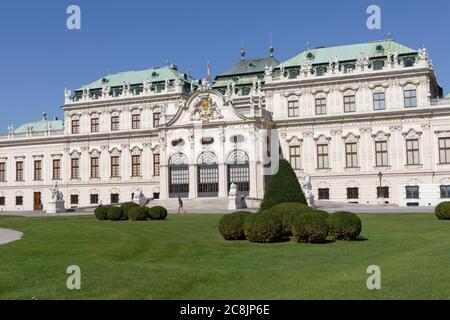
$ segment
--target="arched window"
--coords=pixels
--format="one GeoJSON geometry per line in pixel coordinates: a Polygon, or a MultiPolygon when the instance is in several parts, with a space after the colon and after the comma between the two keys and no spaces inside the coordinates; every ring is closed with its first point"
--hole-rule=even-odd
{"type": "Polygon", "coordinates": [[[227,159],[227,166],[228,188],[229,191],[232,183],[236,184],[239,194],[244,195],[248,195],[250,190],[250,181],[249,162],[249,158],[246,152],[239,150],[235,150],[231,152],[227,159]]]}
{"type": "Polygon", "coordinates": [[[198,197],[218,197],[219,181],[218,160],[216,156],[213,152],[203,152],[198,158],[198,197]]]}
{"type": "Polygon", "coordinates": [[[184,197],[188,197],[189,193],[189,177],[188,158],[182,153],[175,153],[170,157],[169,162],[169,168],[168,172],[169,176],[169,197],[171,198],[184,197]]]}

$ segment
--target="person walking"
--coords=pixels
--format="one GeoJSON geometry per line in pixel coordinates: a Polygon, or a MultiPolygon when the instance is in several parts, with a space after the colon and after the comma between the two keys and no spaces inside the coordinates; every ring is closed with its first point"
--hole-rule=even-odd
{"type": "Polygon", "coordinates": [[[180,195],[178,195],[178,201],[179,205],[178,210],[178,216],[182,210],[184,213],[185,214],[186,214],[186,210],[184,209],[184,205],[180,195]]]}

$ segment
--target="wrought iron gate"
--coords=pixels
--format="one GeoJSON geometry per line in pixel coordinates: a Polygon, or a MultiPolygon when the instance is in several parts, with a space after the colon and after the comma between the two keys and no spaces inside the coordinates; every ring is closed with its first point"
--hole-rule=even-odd
{"type": "Polygon", "coordinates": [[[189,193],[189,169],[187,165],[170,165],[169,168],[169,198],[176,198],[179,196],[183,198],[188,197],[189,193]]]}
{"type": "Polygon", "coordinates": [[[217,165],[198,165],[198,197],[218,197],[219,179],[219,171],[217,165]]]}

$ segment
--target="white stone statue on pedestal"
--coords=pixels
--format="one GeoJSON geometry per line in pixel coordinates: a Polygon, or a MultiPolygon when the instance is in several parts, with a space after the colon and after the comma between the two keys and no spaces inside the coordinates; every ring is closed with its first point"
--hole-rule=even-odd
{"type": "Polygon", "coordinates": [[[314,197],[312,193],[312,187],[311,180],[311,176],[307,174],[307,175],[304,176],[303,185],[302,184],[304,194],[306,199],[309,206],[314,206],[314,197]]]}
{"type": "Polygon", "coordinates": [[[65,213],[66,211],[65,206],[65,202],[63,198],[63,194],[59,189],[57,183],[55,185],[50,188],[50,189],[52,196],[51,200],[48,204],[47,209],[47,213],[54,214],[65,213]]]}
{"type": "Polygon", "coordinates": [[[237,194],[237,185],[234,183],[232,183],[230,187],[228,199],[228,210],[236,210],[237,208],[236,202],[237,194]]]}
{"type": "Polygon", "coordinates": [[[150,199],[147,199],[143,193],[142,191],[134,193],[134,197],[133,202],[134,202],[140,206],[140,207],[144,207],[149,203],[150,199]]]}

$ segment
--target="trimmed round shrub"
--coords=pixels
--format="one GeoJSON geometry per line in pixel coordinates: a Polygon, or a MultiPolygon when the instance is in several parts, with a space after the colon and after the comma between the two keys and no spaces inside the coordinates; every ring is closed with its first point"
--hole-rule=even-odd
{"type": "Polygon", "coordinates": [[[107,206],[100,206],[96,208],[94,212],[95,213],[95,217],[99,220],[108,220],[107,212],[109,207],[107,206]]]}
{"type": "Polygon", "coordinates": [[[133,221],[143,221],[147,220],[148,215],[148,211],[147,208],[142,208],[144,207],[136,206],[138,207],[133,207],[129,209],[128,214],[129,219],[133,221]]]}
{"type": "Polygon", "coordinates": [[[117,221],[121,220],[123,216],[123,212],[121,208],[119,207],[109,207],[107,211],[107,216],[109,220],[113,221],[117,221]]]}
{"type": "Polygon", "coordinates": [[[314,212],[307,212],[295,218],[292,223],[291,228],[293,234],[297,241],[303,243],[322,243],[325,241],[329,231],[327,220],[323,215],[318,214],[314,212]]]}
{"type": "Polygon", "coordinates": [[[360,219],[356,214],[349,212],[335,212],[328,217],[328,222],[330,229],[330,233],[335,239],[340,240],[353,240],[357,238],[360,234],[362,229],[362,223],[360,219]]]}
{"type": "Polygon", "coordinates": [[[273,206],[270,210],[274,215],[278,217],[282,224],[283,228],[283,236],[291,236],[292,234],[291,229],[291,225],[294,218],[300,215],[313,210],[309,206],[302,203],[284,203],[273,206]]]}
{"type": "Polygon", "coordinates": [[[273,214],[269,211],[265,211],[258,213],[249,215],[244,223],[244,229],[245,235],[250,242],[263,243],[271,243],[276,242],[283,238],[283,227],[280,219],[273,214]]]}
{"type": "Polygon", "coordinates": [[[246,238],[244,230],[244,223],[247,217],[253,213],[243,211],[239,211],[233,213],[224,215],[219,221],[219,230],[221,234],[225,240],[245,240],[246,238]]]}
{"type": "Polygon", "coordinates": [[[161,206],[154,206],[156,207],[149,208],[147,209],[148,215],[148,217],[152,220],[165,220],[168,214],[167,209],[161,206]]]}
{"type": "Polygon", "coordinates": [[[312,209],[310,212],[314,213],[314,214],[322,216],[323,218],[328,219],[330,215],[328,212],[321,210],[316,210],[312,209]]]}
{"type": "Polygon", "coordinates": [[[448,202],[443,202],[438,205],[435,210],[435,213],[439,220],[450,220],[450,202],[446,201],[448,202]]]}
{"type": "Polygon", "coordinates": [[[279,161],[279,167],[277,173],[271,177],[261,206],[261,211],[267,210],[278,204],[294,202],[292,203],[300,203],[307,204],[306,199],[300,185],[296,174],[287,160],[284,159],[279,161]]]}
{"type": "Polygon", "coordinates": [[[129,218],[129,211],[133,208],[140,207],[139,205],[134,202],[126,202],[128,203],[124,203],[120,206],[121,210],[122,208],[123,214],[122,220],[128,220],[129,218]]]}

